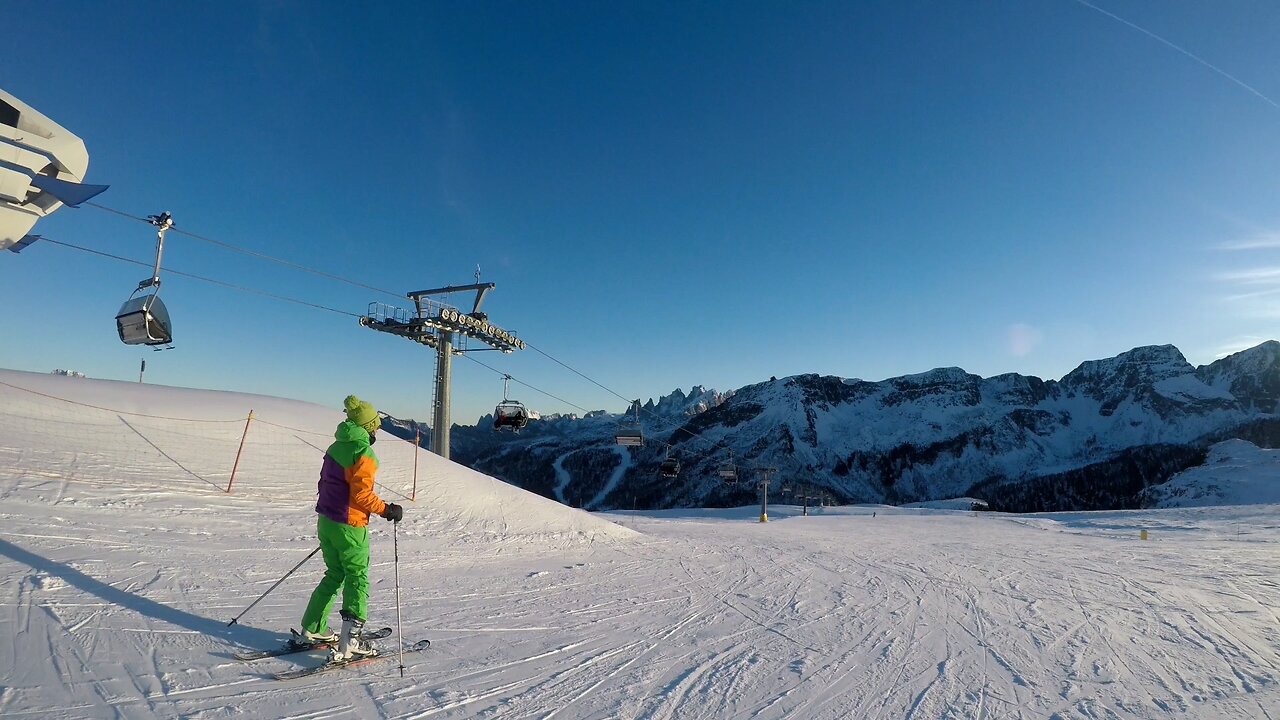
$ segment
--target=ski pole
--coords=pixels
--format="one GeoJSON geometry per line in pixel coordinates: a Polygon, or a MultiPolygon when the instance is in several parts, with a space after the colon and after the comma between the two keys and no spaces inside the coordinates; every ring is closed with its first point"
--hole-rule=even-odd
{"type": "Polygon", "coordinates": [[[403,678],[405,669],[403,662],[403,636],[401,624],[401,616],[399,592],[398,571],[398,521],[393,523],[393,548],[394,570],[395,597],[397,621],[397,637],[399,657],[399,668],[401,677],[403,678]]]}
{"type": "Polygon", "coordinates": [[[300,568],[305,563],[318,552],[322,549],[318,546],[314,550],[274,584],[256,600],[243,611],[229,622],[228,626],[236,624],[239,618],[245,614],[263,599],[286,579],[300,568]]]}

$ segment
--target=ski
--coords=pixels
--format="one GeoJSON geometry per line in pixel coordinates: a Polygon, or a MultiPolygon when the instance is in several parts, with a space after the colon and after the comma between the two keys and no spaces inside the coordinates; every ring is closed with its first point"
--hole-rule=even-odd
{"type": "MultiPolygon", "coordinates": [[[[275,680],[293,680],[311,676],[333,670],[362,666],[381,661],[397,659],[398,655],[394,650],[388,652],[341,662],[330,661],[318,666],[298,669],[281,672],[274,675],[275,680]]],[[[420,652],[431,647],[431,641],[425,639],[403,649],[405,654],[420,652]]]]}
{"type": "MultiPolygon", "coordinates": [[[[282,647],[266,650],[259,650],[235,653],[235,658],[242,661],[250,661],[311,651],[329,649],[334,644],[329,642],[309,643],[301,639],[301,635],[295,630],[291,630],[291,637],[282,647]]],[[[390,636],[393,631],[391,627],[384,627],[379,629],[362,633],[363,639],[380,639],[390,636]]]]}

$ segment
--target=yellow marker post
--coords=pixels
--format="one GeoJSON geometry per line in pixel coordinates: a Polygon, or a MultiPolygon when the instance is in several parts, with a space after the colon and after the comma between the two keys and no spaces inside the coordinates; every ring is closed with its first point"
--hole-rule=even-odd
{"type": "Polygon", "coordinates": [[[1148,532],[1146,529],[1140,531],[1140,539],[1145,541],[1149,539],[1148,532]]]}

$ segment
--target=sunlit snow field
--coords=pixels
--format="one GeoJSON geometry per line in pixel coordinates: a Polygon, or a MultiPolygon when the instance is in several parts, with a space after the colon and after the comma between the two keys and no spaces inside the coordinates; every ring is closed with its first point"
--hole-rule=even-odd
{"type": "MultiPolygon", "coordinates": [[[[335,389],[334,409],[274,398],[0,371],[0,576],[7,599],[0,611],[0,717],[11,718],[800,718],[1280,718],[1280,505],[1026,516],[869,506],[813,510],[771,505],[768,523],[758,523],[759,508],[587,514],[535,496],[423,452],[410,445],[385,434],[375,448],[382,459],[380,494],[407,507],[397,532],[403,636],[434,641],[431,650],[406,656],[403,679],[394,659],[297,681],[276,682],[271,673],[321,661],[320,653],[246,663],[233,658],[234,650],[279,645],[294,626],[324,566],[314,558],[230,628],[227,623],[313,549],[315,479],[343,397],[359,387],[335,389]],[[246,438],[231,493],[225,492],[243,434],[246,438]]],[[[391,524],[373,519],[371,626],[396,625],[391,524]]],[[[395,636],[380,644],[394,655],[395,636]]]]}

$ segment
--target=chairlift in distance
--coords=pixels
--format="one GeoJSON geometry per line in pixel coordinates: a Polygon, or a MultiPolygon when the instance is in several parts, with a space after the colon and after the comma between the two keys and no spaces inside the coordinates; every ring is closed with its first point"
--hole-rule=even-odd
{"type": "Polygon", "coordinates": [[[663,477],[670,478],[674,478],[678,476],[680,469],[680,463],[678,459],[671,456],[671,447],[668,445],[665,459],[660,463],[659,470],[659,474],[663,477]]]}
{"type": "Polygon", "coordinates": [[[509,375],[504,375],[504,400],[495,407],[494,416],[494,427],[496,431],[507,429],[517,432],[527,426],[529,418],[529,413],[523,404],[518,401],[509,399],[509,382],[513,378],[509,375]]]}
{"type": "Polygon", "coordinates": [[[727,484],[735,484],[738,480],[738,473],[737,468],[733,461],[732,451],[730,451],[728,461],[720,467],[718,473],[720,478],[727,484]]]}
{"type": "MultiPolygon", "coordinates": [[[[157,228],[157,243],[156,258],[152,276],[140,282],[137,287],[117,312],[116,319],[119,337],[124,344],[153,346],[164,345],[172,346],[172,325],[169,314],[162,300],[158,297],[161,281],[159,276],[161,265],[165,233],[174,226],[171,213],[165,212],[159,215],[149,216],[148,221],[157,228]]],[[[156,350],[169,349],[156,346],[156,350]]]]}
{"type": "Polygon", "coordinates": [[[631,404],[634,411],[634,418],[626,418],[620,423],[615,432],[616,443],[620,446],[643,446],[644,442],[639,417],[640,403],[638,399],[631,404]]]}

